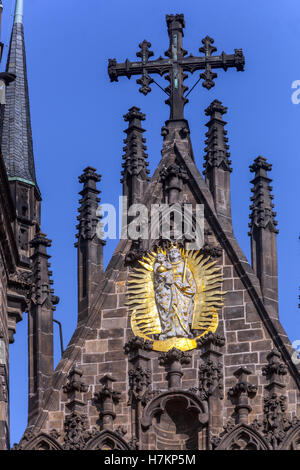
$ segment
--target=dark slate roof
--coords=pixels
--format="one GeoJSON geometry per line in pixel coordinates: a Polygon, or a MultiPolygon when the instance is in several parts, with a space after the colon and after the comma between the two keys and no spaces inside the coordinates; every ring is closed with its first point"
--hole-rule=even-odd
{"type": "Polygon", "coordinates": [[[6,71],[16,75],[16,80],[8,85],[6,92],[6,103],[3,115],[2,128],[2,138],[1,147],[9,178],[21,178],[36,184],[33,148],[28,87],[26,63],[26,59],[23,24],[20,22],[15,22],[13,26],[7,63],[6,71]]]}

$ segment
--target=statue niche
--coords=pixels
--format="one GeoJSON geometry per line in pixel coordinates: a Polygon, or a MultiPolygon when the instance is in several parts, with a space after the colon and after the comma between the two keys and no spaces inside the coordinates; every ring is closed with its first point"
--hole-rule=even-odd
{"type": "Polygon", "coordinates": [[[150,441],[145,445],[151,445],[155,442],[155,449],[169,450],[173,449],[190,450],[199,449],[199,439],[202,431],[208,420],[207,403],[203,402],[193,393],[189,391],[168,391],[160,394],[153,398],[147,405],[144,410],[141,422],[142,428],[144,432],[144,439],[150,441]]]}

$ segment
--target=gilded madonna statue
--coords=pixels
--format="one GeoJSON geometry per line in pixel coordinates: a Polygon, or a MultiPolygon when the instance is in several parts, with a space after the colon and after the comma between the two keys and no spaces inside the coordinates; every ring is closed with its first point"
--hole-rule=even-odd
{"type": "Polygon", "coordinates": [[[157,253],[154,268],[154,288],[156,304],[159,315],[161,326],[160,340],[164,340],[172,337],[181,337],[192,338],[193,336],[191,329],[193,311],[194,309],[194,299],[196,292],[196,283],[192,273],[186,262],[182,258],[179,249],[173,248],[169,250],[168,257],[162,253],[157,253]]]}
{"type": "Polygon", "coordinates": [[[197,251],[186,251],[172,244],[168,250],[160,249],[145,256],[139,262],[141,266],[132,271],[128,284],[128,305],[131,311],[131,325],[134,335],[153,341],[153,350],[167,351],[173,347],[183,350],[193,349],[197,346],[196,339],[209,331],[215,332],[218,324],[217,310],[222,306],[222,276],[220,272],[220,268],[215,266],[216,261],[212,261],[197,251]]]}

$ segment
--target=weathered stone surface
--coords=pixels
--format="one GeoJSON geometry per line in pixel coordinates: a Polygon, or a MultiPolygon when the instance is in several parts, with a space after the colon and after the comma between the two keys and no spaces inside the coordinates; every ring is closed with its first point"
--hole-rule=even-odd
{"type": "Polygon", "coordinates": [[[261,329],[250,329],[252,330],[242,331],[237,331],[238,341],[257,341],[262,339],[263,337],[263,333],[261,329]]]}
{"type": "Polygon", "coordinates": [[[243,343],[238,343],[228,344],[227,347],[227,351],[229,354],[232,353],[246,352],[250,351],[250,344],[247,342],[243,343]]]}

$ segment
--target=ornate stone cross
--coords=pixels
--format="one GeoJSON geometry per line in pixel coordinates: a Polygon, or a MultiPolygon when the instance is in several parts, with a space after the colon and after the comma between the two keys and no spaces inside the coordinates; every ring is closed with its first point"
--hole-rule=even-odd
{"type": "Polygon", "coordinates": [[[145,95],[151,91],[150,85],[155,80],[149,75],[153,74],[166,75],[165,78],[171,83],[164,89],[168,96],[166,103],[170,105],[170,120],[179,120],[184,118],[184,106],[188,101],[185,94],[188,88],[184,85],[184,81],[188,76],[185,72],[193,73],[198,70],[205,70],[200,74],[200,78],[204,80],[202,84],[205,88],[209,89],[214,86],[214,80],[217,76],[212,69],[222,68],[226,71],[230,67],[236,67],[237,71],[243,71],[244,67],[245,61],[242,49],[235,49],[234,54],[226,54],[223,52],[219,55],[212,55],[217,49],[213,46],[214,40],[208,36],[201,40],[203,45],[199,50],[204,56],[196,57],[191,54],[185,58],[187,52],[182,48],[183,29],[185,26],[184,14],[177,15],[167,15],[166,18],[170,43],[169,48],[165,53],[168,58],[166,59],[160,56],[157,60],[149,60],[154,54],[150,49],[151,45],[148,41],[144,40],[139,46],[141,50],[135,54],[142,60],[135,62],[130,62],[127,58],[124,63],[117,63],[116,59],[109,59],[108,72],[111,81],[118,81],[118,76],[126,76],[130,79],[134,75],[142,75],[136,82],[142,86],[138,90],[145,95]]]}

